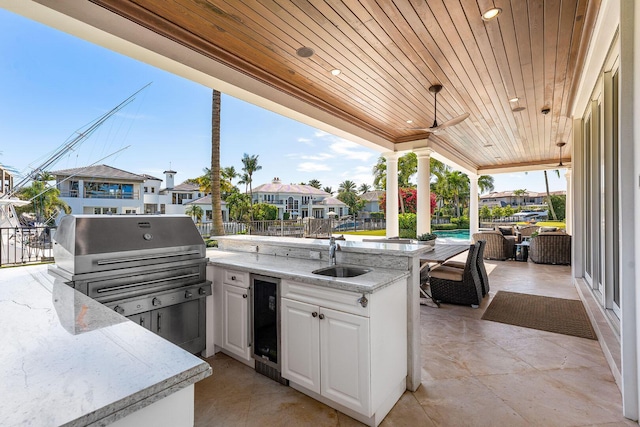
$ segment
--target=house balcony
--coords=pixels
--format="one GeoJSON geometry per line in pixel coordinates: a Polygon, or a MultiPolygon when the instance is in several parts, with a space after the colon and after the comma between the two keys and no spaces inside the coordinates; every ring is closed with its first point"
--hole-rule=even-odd
{"type": "MultiPolygon", "coordinates": [[[[450,426],[512,426],[638,425],[622,416],[622,400],[620,391],[598,341],[503,324],[480,319],[498,290],[580,300],[583,294],[573,283],[570,266],[545,265],[512,261],[486,261],[491,290],[479,308],[442,304],[440,308],[421,305],[422,355],[422,380],[417,392],[406,391],[385,419],[381,425],[450,426]]],[[[214,375],[196,384],[195,426],[206,426],[220,423],[230,426],[263,425],[303,425],[312,420],[314,424],[334,426],[341,425],[362,425],[343,414],[292,389],[275,382],[223,354],[219,353],[205,360],[213,367],[214,375]]]]}
{"type": "MultiPolygon", "coordinates": [[[[88,191],[84,193],[83,198],[88,199],[111,199],[134,200],[139,200],[140,193],[136,191],[132,192],[128,192],[92,191],[88,191]]],[[[65,198],[79,198],[80,196],[78,190],[69,190],[71,191],[61,192],[59,197],[65,198]]]]}

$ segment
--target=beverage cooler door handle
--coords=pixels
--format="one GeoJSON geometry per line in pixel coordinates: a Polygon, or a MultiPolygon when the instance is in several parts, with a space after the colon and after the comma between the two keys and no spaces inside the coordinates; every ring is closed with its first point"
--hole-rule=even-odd
{"type": "Polygon", "coordinates": [[[158,312],[157,317],[157,332],[159,333],[161,330],[161,325],[162,313],[160,312],[158,312]]]}
{"type": "MultiPolygon", "coordinates": [[[[253,325],[253,298],[249,298],[249,301],[247,301],[248,306],[247,313],[247,348],[252,347],[253,325]]],[[[251,286],[248,290],[248,294],[252,296],[253,289],[251,284],[251,286]]],[[[244,293],[243,298],[247,298],[249,296],[244,293]]]]}

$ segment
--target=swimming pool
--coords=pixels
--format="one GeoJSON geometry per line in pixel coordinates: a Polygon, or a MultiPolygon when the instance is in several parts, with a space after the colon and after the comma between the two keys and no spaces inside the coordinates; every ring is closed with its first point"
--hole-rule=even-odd
{"type": "Polygon", "coordinates": [[[438,238],[454,240],[459,240],[470,241],[470,235],[468,229],[461,229],[459,230],[435,231],[432,232],[437,235],[438,238]]]}

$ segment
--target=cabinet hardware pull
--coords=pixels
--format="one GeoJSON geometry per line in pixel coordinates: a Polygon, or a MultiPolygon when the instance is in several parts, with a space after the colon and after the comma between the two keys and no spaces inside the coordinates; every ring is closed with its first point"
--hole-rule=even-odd
{"type": "Polygon", "coordinates": [[[366,297],[365,294],[361,295],[363,296],[356,301],[359,302],[363,308],[367,307],[368,303],[368,299],[366,297]]]}
{"type": "Polygon", "coordinates": [[[318,313],[317,312],[313,312],[312,314],[312,318],[313,316],[314,318],[318,316],[318,313]]]}
{"type": "Polygon", "coordinates": [[[247,299],[246,298],[249,296],[247,294],[243,294],[243,298],[247,299]]]}
{"type": "Polygon", "coordinates": [[[231,280],[235,281],[236,280],[236,276],[234,275],[235,276],[231,276],[231,280]]]}
{"type": "Polygon", "coordinates": [[[324,319],[325,315],[324,317],[324,314],[319,314],[319,319],[324,319]]]}
{"type": "Polygon", "coordinates": [[[158,312],[157,319],[157,332],[160,332],[161,330],[161,325],[162,313],[160,312],[158,312]]]}

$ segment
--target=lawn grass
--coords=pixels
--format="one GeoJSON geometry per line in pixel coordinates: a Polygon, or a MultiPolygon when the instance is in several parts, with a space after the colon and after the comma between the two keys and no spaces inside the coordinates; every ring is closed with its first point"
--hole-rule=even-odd
{"type": "MultiPolygon", "coordinates": [[[[349,235],[375,236],[380,237],[386,237],[386,230],[367,230],[365,231],[341,231],[340,234],[349,235]]],[[[565,222],[561,221],[540,221],[533,225],[539,226],[550,227],[557,227],[562,229],[566,228],[565,222]]],[[[520,222],[516,225],[527,225],[528,223],[524,222],[520,222]]]]}
{"type": "MultiPolygon", "coordinates": [[[[564,229],[566,228],[566,223],[563,221],[540,221],[532,225],[543,227],[556,227],[564,229]]],[[[525,222],[519,222],[518,225],[527,225],[527,223],[525,222]]]]}

